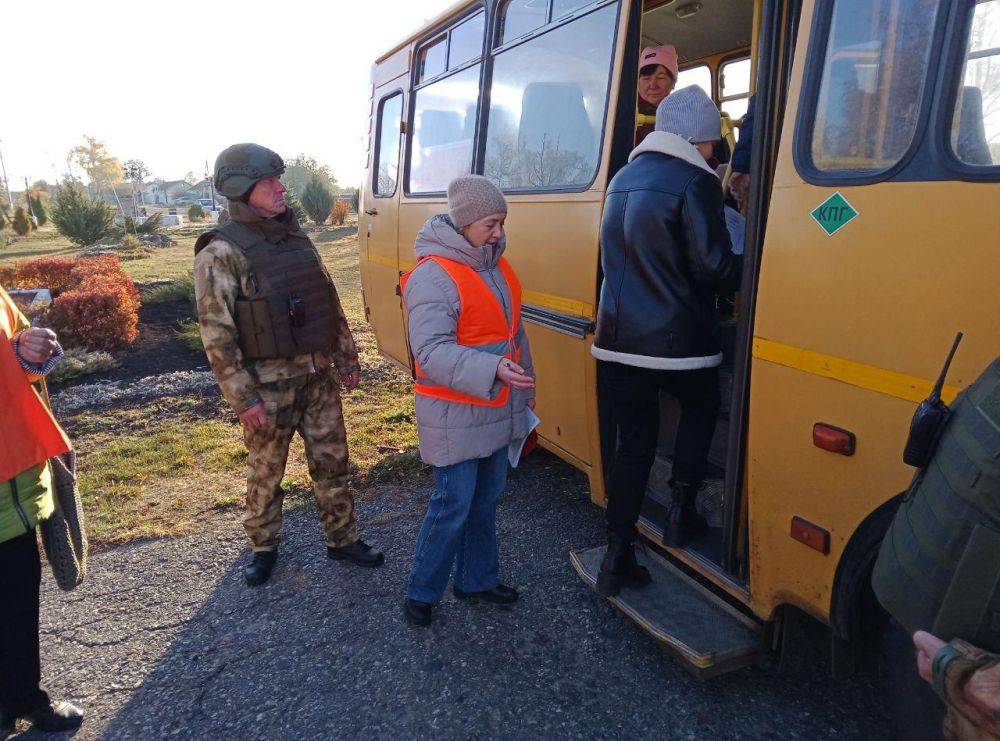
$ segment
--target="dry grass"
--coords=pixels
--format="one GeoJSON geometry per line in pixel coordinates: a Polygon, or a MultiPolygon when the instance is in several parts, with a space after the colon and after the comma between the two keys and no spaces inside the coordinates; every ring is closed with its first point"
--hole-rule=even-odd
{"type": "MultiPolygon", "coordinates": [[[[83,413],[65,421],[79,451],[81,483],[92,538],[99,543],[117,543],[140,537],[179,535],[195,528],[206,518],[242,506],[245,488],[245,454],[240,426],[231,411],[219,399],[168,398],[134,408],[116,408],[83,413]]],[[[354,486],[361,496],[373,496],[385,486],[408,487],[425,469],[415,451],[417,443],[410,376],[378,355],[373,330],[364,321],[355,227],[310,227],[310,231],[335,281],[359,350],[363,369],[361,388],[343,396],[354,486]]],[[[178,247],[157,250],[150,259],[125,263],[125,269],[137,280],[175,279],[178,292],[190,273],[193,242],[200,228],[176,235],[178,247]]],[[[286,507],[313,506],[303,443],[295,438],[282,485],[286,493],[286,507]]],[[[52,241],[36,240],[35,249],[18,260],[53,253],[52,241]]],[[[193,340],[198,327],[190,326],[193,340]]]]}

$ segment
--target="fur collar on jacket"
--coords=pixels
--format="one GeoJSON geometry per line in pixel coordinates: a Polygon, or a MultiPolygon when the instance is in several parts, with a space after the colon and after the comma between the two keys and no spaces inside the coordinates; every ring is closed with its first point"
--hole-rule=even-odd
{"type": "Polygon", "coordinates": [[[632,151],[629,157],[629,162],[641,154],[648,152],[657,152],[681,159],[710,173],[716,175],[715,171],[711,168],[694,145],[678,135],[662,131],[653,131],[632,151]]]}

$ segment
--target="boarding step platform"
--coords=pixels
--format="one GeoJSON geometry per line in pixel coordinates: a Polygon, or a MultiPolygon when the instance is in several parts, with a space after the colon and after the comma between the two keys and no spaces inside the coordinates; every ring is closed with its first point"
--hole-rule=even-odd
{"type": "MultiPolygon", "coordinates": [[[[636,547],[637,560],[650,571],[653,583],[643,589],[623,589],[617,597],[608,598],[610,602],[663,644],[696,677],[703,680],[758,662],[763,654],[760,626],[673,565],[665,558],[648,548],[636,547]]],[[[570,555],[573,566],[586,584],[594,589],[605,547],[601,546],[589,549],[572,551],[570,555]]]]}

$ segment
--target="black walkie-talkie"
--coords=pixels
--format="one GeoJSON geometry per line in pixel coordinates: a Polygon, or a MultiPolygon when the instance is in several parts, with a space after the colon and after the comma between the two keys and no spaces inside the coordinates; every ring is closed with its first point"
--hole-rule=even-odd
{"type": "Polygon", "coordinates": [[[929,397],[920,403],[911,421],[910,431],[903,453],[903,459],[906,464],[921,469],[927,465],[933,453],[941,433],[951,414],[950,408],[940,398],[945,379],[951,363],[963,336],[962,332],[958,332],[942,370],[929,397]]]}

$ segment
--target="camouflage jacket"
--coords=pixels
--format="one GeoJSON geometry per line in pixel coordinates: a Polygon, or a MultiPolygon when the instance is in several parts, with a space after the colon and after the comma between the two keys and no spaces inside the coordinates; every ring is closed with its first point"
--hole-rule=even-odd
{"type": "Polygon", "coordinates": [[[342,375],[359,369],[357,350],[340,302],[336,297],[337,341],[330,353],[310,353],[291,358],[256,360],[245,359],[239,347],[237,326],[234,318],[235,302],[240,295],[250,295],[248,261],[239,249],[223,239],[214,239],[195,258],[194,279],[200,330],[208,361],[229,404],[239,413],[261,401],[257,388],[259,383],[268,383],[311,373],[335,365],[342,375]]]}

